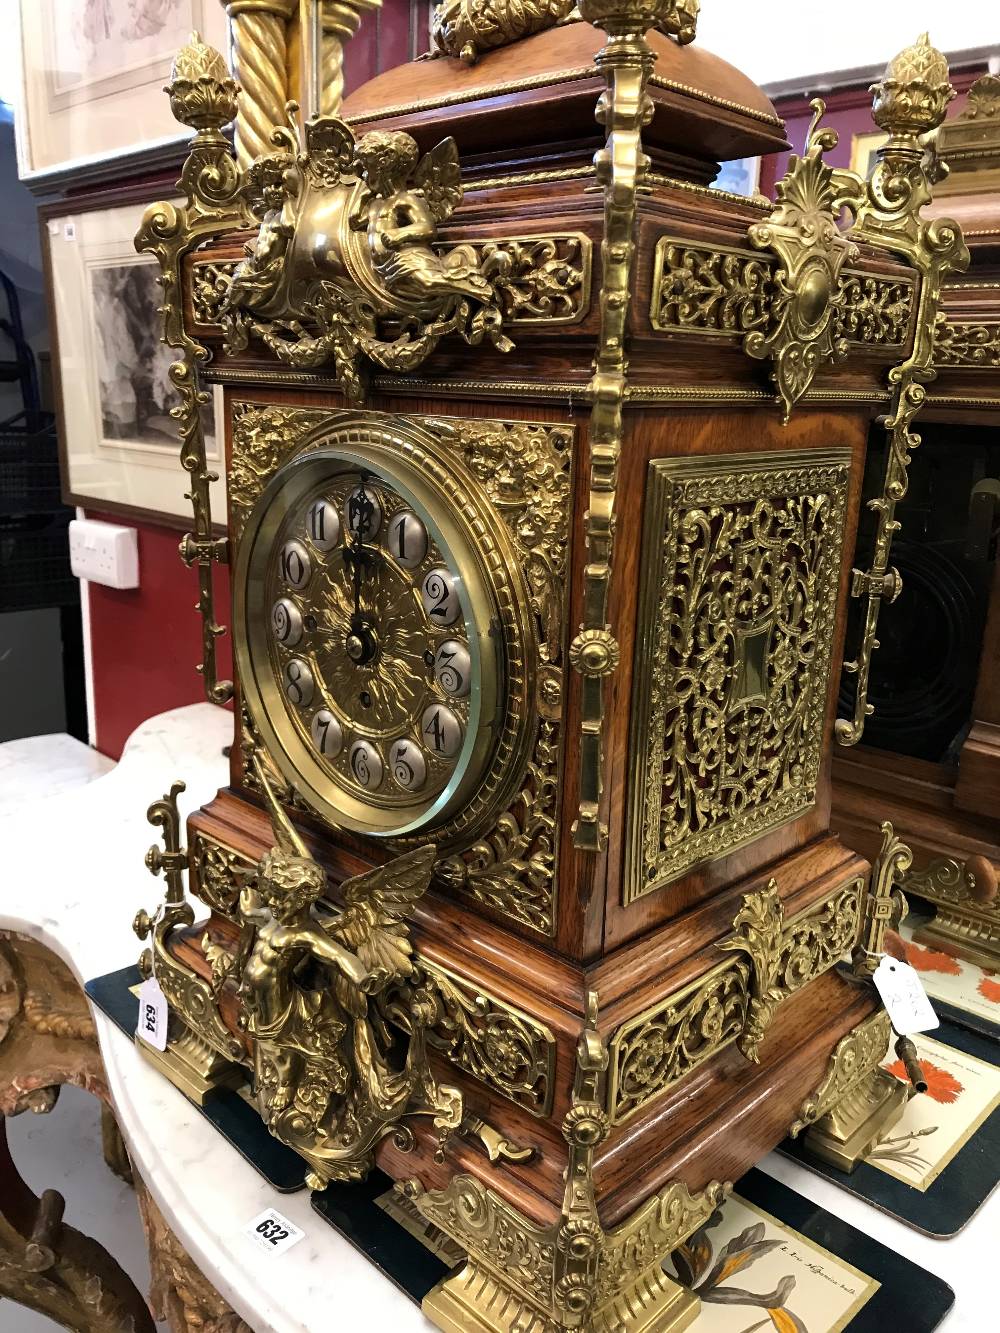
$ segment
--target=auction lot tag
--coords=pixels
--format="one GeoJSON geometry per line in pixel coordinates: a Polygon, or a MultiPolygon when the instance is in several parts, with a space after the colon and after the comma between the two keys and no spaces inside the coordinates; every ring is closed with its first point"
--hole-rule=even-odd
{"type": "Polygon", "coordinates": [[[873,976],[873,981],[897,1034],[905,1036],[930,1030],[939,1026],[939,1021],[917,973],[908,963],[884,955],[873,976]]]}
{"type": "Polygon", "coordinates": [[[139,1010],[136,1033],[148,1044],[161,1052],[165,1050],[167,1045],[169,1012],[167,1001],[156,979],[152,977],[142,983],[138,991],[139,1010]]]}
{"type": "Polygon", "coordinates": [[[293,1224],[275,1209],[269,1208],[258,1215],[244,1229],[245,1233],[257,1242],[266,1251],[275,1255],[284,1253],[304,1237],[305,1233],[293,1224]]]}

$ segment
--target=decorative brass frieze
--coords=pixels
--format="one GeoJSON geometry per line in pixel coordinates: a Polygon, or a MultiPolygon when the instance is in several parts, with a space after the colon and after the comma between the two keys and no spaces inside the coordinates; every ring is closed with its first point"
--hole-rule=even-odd
{"type": "Polygon", "coordinates": [[[189,856],[189,866],[194,878],[193,887],[200,899],[220,915],[231,918],[236,916],[240,892],[257,873],[256,864],[241,854],[201,832],[196,832],[192,838],[189,856]]]}
{"type": "Polygon", "coordinates": [[[831,1054],[824,1078],[817,1087],[803,1102],[796,1119],[788,1131],[793,1139],[818,1120],[851,1093],[880,1066],[886,1055],[893,1030],[888,1013],[883,1009],[879,1009],[841,1039],[831,1054]]]}
{"type": "Polygon", "coordinates": [[[627,902],[662,887],[699,863],[720,857],[808,809],[814,800],[820,764],[849,475],[849,456],[842,449],[654,461],[649,466],[636,655],[647,667],[635,675],[630,746],[635,780],[631,789],[625,891],[627,902]]]}
{"type": "Polygon", "coordinates": [[[855,880],[787,922],[773,880],[764,891],[746,896],[735,919],[733,935],[718,946],[731,956],[691,983],[620,1026],[611,1038],[608,1109],[614,1123],[623,1123],[704,1062],[735,1042],[748,1059],[757,1060],[757,1048],[782,1000],[833,967],[853,943],[859,927],[863,881],[855,880]]]}
{"type": "Polygon", "coordinates": [[[933,357],[936,368],[949,367],[971,369],[1000,369],[1000,323],[982,324],[960,321],[952,321],[942,314],[939,318],[935,334],[933,357]]]}
{"type": "Polygon", "coordinates": [[[422,984],[440,1000],[440,1016],[428,1030],[429,1047],[439,1050],[448,1061],[534,1115],[545,1118],[550,1112],[553,1097],[556,1047],[554,1035],[545,1025],[449,970],[416,953],[415,962],[422,984]]]}
{"type": "Polygon", "coordinates": [[[766,330],[776,290],[772,257],[733,247],[700,245],[683,239],[664,236],[658,240],[655,253],[650,319],[654,329],[712,336],[738,337],[753,329],[766,330]]]}
{"type": "Polygon", "coordinates": [[[864,880],[859,878],[837,892],[834,896],[785,923],[783,909],[774,879],[765,890],[745,895],[741,908],[734,921],[734,935],[718,947],[746,957],[751,965],[750,994],[746,1020],[736,1044],[749,1061],[759,1062],[758,1048],[772,1022],[777,1006],[790,994],[834,966],[856,940],[860,923],[864,880]]]}
{"type": "Polygon", "coordinates": [[[526,1329],[539,1333],[585,1328],[597,1333],[633,1328],[685,1328],[697,1311],[697,1299],[665,1276],[661,1261],[706,1220],[722,1202],[732,1185],[716,1181],[694,1194],[682,1182],[674,1182],[644,1202],[630,1218],[609,1231],[600,1224],[593,1183],[593,1155],[611,1128],[603,1108],[608,1054],[596,1028],[597,996],[591,993],[587,1023],[579,1041],[573,1103],[561,1126],[569,1148],[564,1196],[559,1218],[546,1226],[533,1221],[471,1175],[455,1175],[444,1189],[425,1190],[416,1179],[401,1186],[422,1217],[454,1240],[469,1255],[464,1269],[440,1283],[423,1301],[424,1312],[440,1327],[472,1333],[526,1329]]]}
{"type": "MultiPolygon", "coordinates": [[[[506,528],[524,578],[536,639],[538,661],[535,707],[538,717],[519,788],[487,832],[456,854],[447,854],[435,870],[440,880],[510,918],[548,935],[554,928],[556,858],[555,815],[561,763],[561,723],[566,625],[564,594],[569,544],[573,429],[572,425],[437,417],[412,419],[444,441],[483,489],[506,528]]],[[[315,409],[267,407],[236,402],[232,410],[232,459],[229,485],[232,542],[237,548],[251,510],[275,471],[303,450],[319,445],[336,414],[315,409]]],[[[251,787],[255,781],[248,757],[252,742],[244,759],[245,779],[251,787]]],[[[443,830],[443,839],[459,837],[460,828],[443,830]]]]}
{"type": "Polygon", "coordinates": [[[850,343],[872,346],[902,347],[907,341],[914,298],[913,279],[871,274],[845,269],[841,275],[841,295],[843,300],[834,312],[835,334],[850,343]]]}
{"type": "MultiPolygon", "coordinates": [[[[471,239],[463,243],[475,252],[480,268],[492,275],[505,322],[512,324],[546,323],[553,324],[573,323],[583,318],[589,308],[592,266],[592,242],[583,233],[555,233],[550,234],[483,240],[471,239]]],[[[240,260],[199,260],[191,266],[192,307],[195,320],[200,326],[220,327],[229,291],[240,260]]],[[[447,254],[447,246],[435,245],[435,252],[447,254]]]]}
{"type": "Polygon", "coordinates": [[[743,960],[732,959],[719,964],[708,974],[622,1025],[614,1034],[610,1043],[610,1113],[615,1124],[625,1121],[708,1058],[713,1057],[742,1034],[749,998],[749,964],[743,960]]]}
{"type": "Polygon", "coordinates": [[[240,262],[236,259],[223,260],[198,260],[190,265],[190,284],[192,311],[195,324],[208,328],[221,327],[221,310],[230,288],[233,276],[240,262]]]}
{"type": "MultiPolygon", "coordinates": [[[[657,241],[650,317],[653,327],[659,331],[736,339],[755,329],[767,334],[780,306],[775,258],[737,247],[707,246],[667,236],[657,241]]],[[[862,345],[893,347],[902,346],[907,339],[914,294],[914,282],[907,278],[843,269],[840,278],[840,302],[833,311],[833,337],[862,345]]]]}

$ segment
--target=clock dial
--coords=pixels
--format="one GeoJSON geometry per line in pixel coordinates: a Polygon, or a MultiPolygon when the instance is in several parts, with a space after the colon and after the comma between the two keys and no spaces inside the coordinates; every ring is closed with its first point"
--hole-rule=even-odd
{"type": "Polygon", "coordinates": [[[274,757],[307,800],[330,818],[362,831],[384,834],[408,832],[441,819],[475,786],[490,758],[502,671],[489,599],[470,539],[463,544],[447,514],[437,512],[419,480],[332,449],[314,452],[278,474],[262,498],[245,567],[249,619],[259,591],[270,610],[265,631],[251,619],[241,679],[251,678],[248,700],[257,700],[257,714],[278,740],[274,757]]]}

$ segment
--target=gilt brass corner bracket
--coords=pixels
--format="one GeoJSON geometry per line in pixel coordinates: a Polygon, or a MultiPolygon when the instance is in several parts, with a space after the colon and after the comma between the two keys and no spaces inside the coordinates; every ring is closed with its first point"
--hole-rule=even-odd
{"type": "Polygon", "coordinates": [[[879,1009],[840,1040],[831,1054],[825,1075],[813,1093],[803,1103],[789,1133],[793,1139],[805,1130],[804,1145],[812,1154],[842,1170],[851,1171],[900,1118],[910,1096],[909,1086],[882,1068],[892,1032],[888,1013],[879,1009]]]}
{"type": "Polygon", "coordinates": [[[597,1028],[597,995],[591,992],[578,1045],[573,1100],[561,1126],[568,1148],[564,1195],[559,1217],[547,1225],[534,1221],[471,1175],[455,1175],[444,1189],[427,1190],[415,1179],[400,1187],[424,1219],[439,1228],[468,1254],[467,1263],[458,1273],[443,1280],[423,1301],[424,1312],[439,1327],[451,1333],[511,1333],[527,1327],[542,1333],[584,1330],[588,1333],[638,1333],[649,1329],[680,1331],[696,1318],[700,1300],[663,1273],[662,1260],[711,1216],[733,1186],[713,1180],[702,1191],[691,1191],[683,1182],[672,1182],[616,1227],[606,1230],[599,1218],[594,1185],[594,1155],[611,1129],[603,1107],[609,1054],[597,1028]]]}
{"type": "Polygon", "coordinates": [[[852,955],[851,971],[859,978],[870,978],[874,973],[884,952],[885,933],[887,929],[895,929],[907,915],[907,905],[902,890],[896,887],[896,881],[902,877],[912,864],[912,851],[895,834],[891,823],[886,821],[881,824],[882,841],[879,853],[872,866],[870,886],[865,899],[862,930],[852,955]]]}

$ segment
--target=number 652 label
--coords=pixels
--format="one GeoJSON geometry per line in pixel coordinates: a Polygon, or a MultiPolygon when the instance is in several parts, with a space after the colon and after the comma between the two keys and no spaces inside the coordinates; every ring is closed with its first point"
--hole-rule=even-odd
{"type": "Polygon", "coordinates": [[[305,1233],[273,1208],[269,1208],[253,1219],[244,1229],[245,1233],[258,1243],[263,1250],[276,1255],[285,1252],[302,1239],[305,1233]]]}

